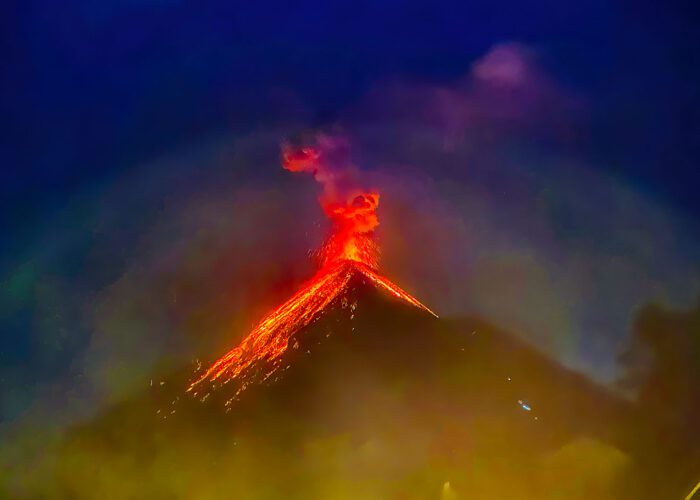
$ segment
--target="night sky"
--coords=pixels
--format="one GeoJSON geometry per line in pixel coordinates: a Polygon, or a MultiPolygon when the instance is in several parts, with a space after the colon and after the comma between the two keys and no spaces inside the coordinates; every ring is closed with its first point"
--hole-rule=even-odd
{"type": "Polygon", "coordinates": [[[310,272],[305,257],[319,223],[312,185],[282,173],[277,160],[280,141],[303,130],[337,126],[353,139],[357,160],[385,190],[386,269],[438,311],[452,316],[476,312],[517,333],[566,364],[614,386],[617,354],[627,341],[629,322],[636,309],[650,301],[687,308],[700,292],[698,249],[700,126],[700,34],[689,2],[398,2],[206,2],[41,0],[6,4],[1,15],[2,67],[0,72],[2,243],[0,250],[0,419],[14,421],[32,413],[65,417],[90,411],[146,382],[151,369],[164,359],[182,361],[220,351],[232,342],[220,324],[234,322],[237,336],[266,308],[310,272]],[[208,316],[212,333],[187,330],[192,317],[208,316]],[[521,68],[514,80],[499,69],[521,68]],[[421,241],[432,241],[440,250],[421,248],[421,241]]]}

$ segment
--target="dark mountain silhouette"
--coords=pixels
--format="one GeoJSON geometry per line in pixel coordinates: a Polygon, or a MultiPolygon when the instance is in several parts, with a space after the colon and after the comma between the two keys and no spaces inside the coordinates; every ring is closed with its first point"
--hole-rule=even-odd
{"type": "MultiPolygon", "coordinates": [[[[46,470],[46,491],[59,498],[442,498],[563,498],[656,498],[645,494],[636,458],[648,452],[653,433],[635,405],[546,357],[521,340],[477,318],[437,319],[384,293],[357,276],[348,294],[336,301],[320,319],[298,333],[274,378],[247,388],[233,404],[226,404],[237,387],[230,383],[211,393],[204,402],[183,393],[193,372],[185,368],[89,421],[70,430],[55,451],[53,465],[46,470]]],[[[655,492],[676,488],[666,498],[678,497],[687,484],[680,480],[656,486],[655,492]]]]}

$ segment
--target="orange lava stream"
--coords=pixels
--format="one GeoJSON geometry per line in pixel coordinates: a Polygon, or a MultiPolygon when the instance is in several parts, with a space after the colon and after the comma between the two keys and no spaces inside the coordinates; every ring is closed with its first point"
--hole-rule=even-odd
{"type": "Polygon", "coordinates": [[[329,269],[322,269],[300,290],[289,299],[264,317],[261,321],[241,343],[218,360],[200,377],[191,384],[189,390],[199,383],[208,379],[213,382],[226,374],[226,381],[235,378],[258,361],[273,361],[279,358],[287,349],[290,337],[297,331],[310,323],[316,315],[344,290],[352,274],[339,263],[329,269]]]}
{"type": "Polygon", "coordinates": [[[414,306],[424,310],[437,318],[438,315],[418,300],[403,290],[397,285],[392,282],[385,277],[380,275],[375,271],[365,265],[360,263],[355,263],[360,271],[373,282],[393,295],[398,298],[405,301],[414,306]]]}
{"type": "Polygon", "coordinates": [[[221,378],[224,384],[240,376],[248,369],[258,362],[268,362],[273,368],[266,374],[265,379],[277,370],[281,357],[287,349],[291,337],[322,314],[324,308],[346,291],[353,273],[359,273],[395,297],[423,310],[437,317],[437,315],[415,298],[362,262],[349,259],[344,259],[321,270],[294,295],[267,315],[261,321],[240,344],[218,360],[189,386],[188,392],[205,380],[214,382],[221,378]]]}

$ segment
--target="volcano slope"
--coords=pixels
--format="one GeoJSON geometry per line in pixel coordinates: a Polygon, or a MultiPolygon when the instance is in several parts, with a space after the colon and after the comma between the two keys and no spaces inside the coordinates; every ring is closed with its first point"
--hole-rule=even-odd
{"type": "Polygon", "coordinates": [[[357,275],[345,295],[332,302],[322,316],[294,336],[279,371],[263,383],[252,383],[231,405],[226,403],[237,390],[235,382],[212,391],[204,402],[183,393],[193,373],[187,368],[71,430],[38,461],[12,471],[11,492],[19,498],[197,498],[290,499],[379,498],[384,499],[465,498],[629,498],[623,476],[632,466],[639,426],[628,425],[636,417],[632,405],[543,356],[523,342],[475,318],[444,321],[394,298],[357,275]]]}

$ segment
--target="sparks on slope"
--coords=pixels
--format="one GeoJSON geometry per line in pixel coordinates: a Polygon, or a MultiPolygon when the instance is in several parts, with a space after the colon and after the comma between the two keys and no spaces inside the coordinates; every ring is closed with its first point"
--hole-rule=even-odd
{"type": "Polygon", "coordinates": [[[191,384],[187,391],[192,390],[204,381],[225,383],[238,378],[243,378],[253,367],[265,364],[264,380],[277,370],[293,336],[321,315],[328,305],[346,292],[353,275],[359,274],[393,296],[438,317],[435,313],[391,281],[377,272],[379,252],[372,233],[379,223],[376,213],[379,201],[379,193],[354,189],[346,193],[340,187],[341,174],[326,161],[322,149],[308,148],[296,149],[283,145],[283,167],[291,171],[312,173],[317,180],[324,185],[324,191],[319,200],[326,214],[332,223],[332,232],[320,250],[321,269],[289,299],[265,316],[239,345],[220,358],[191,384]]]}

